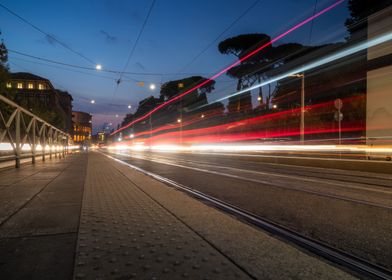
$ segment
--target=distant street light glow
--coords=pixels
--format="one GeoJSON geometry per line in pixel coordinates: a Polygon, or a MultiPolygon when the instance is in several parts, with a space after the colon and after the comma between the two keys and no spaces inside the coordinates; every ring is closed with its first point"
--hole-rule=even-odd
{"type": "Polygon", "coordinates": [[[97,69],[95,70],[102,70],[102,65],[98,64],[97,64],[95,68],[97,69]]]}
{"type": "Polygon", "coordinates": [[[131,109],[131,105],[128,105],[128,109],[131,109]]]}
{"type": "Polygon", "coordinates": [[[155,90],[156,89],[156,85],[154,84],[150,84],[149,88],[151,89],[149,90],[155,90]]]}
{"type": "Polygon", "coordinates": [[[91,104],[95,104],[95,100],[91,100],[91,104]]]}

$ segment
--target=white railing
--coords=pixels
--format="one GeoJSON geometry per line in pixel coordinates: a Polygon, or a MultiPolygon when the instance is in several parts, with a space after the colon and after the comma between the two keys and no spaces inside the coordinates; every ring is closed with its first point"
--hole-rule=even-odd
{"type": "Polygon", "coordinates": [[[43,162],[46,156],[64,157],[68,150],[68,143],[70,136],[66,133],[48,123],[4,96],[0,94],[0,145],[2,145],[4,151],[0,151],[0,161],[6,161],[15,160],[15,167],[19,169],[22,158],[30,158],[34,165],[37,156],[42,156],[43,162]]]}

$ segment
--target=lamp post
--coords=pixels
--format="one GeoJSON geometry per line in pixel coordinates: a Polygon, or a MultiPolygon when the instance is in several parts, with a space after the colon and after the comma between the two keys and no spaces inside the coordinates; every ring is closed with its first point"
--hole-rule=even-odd
{"type": "Polygon", "coordinates": [[[300,119],[300,140],[301,144],[304,144],[304,139],[305,121],[304,115],[305,111],[305,74],[304,72],[301,74],[296,74],[290,75],[290,77],[294,77],[301,78],[301,100],[300,119]]]}

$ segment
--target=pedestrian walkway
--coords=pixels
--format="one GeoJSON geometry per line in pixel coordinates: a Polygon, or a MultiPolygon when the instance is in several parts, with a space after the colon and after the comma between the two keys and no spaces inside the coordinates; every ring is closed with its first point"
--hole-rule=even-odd
{"type": "Polygon", "coordinates": [[[71,279],[73,271],[73,263],[77,237],[81,204],[87,164],[87,154],[68,155],[65,159],[54,159],[34,165],[26,165],[19,169],[11,169],[0,172],[0,279],[71,279]]]}
{"type": "Polygon", "coordinates": [[[27,193],[28,185],[36,190],[28,195],[19,196],[15,213],[0,221],[0,274],[7,279],[112,279],[353,279],[352,276],[269,235],[239,221],[183,193],[150,178],[97,152],[89,152],[87,161],[86,154],[72,155],[56,164],[46,163],[38,167],[28,167],[19,171],[8,171],[0,175],[1,185],[0,194],[4,194],[15,186],[14,194],[27,193]],[[40,183],[32,183],[35,175],[40,183]],[[80,197],[84,186],[83,201],[80,197]]]}

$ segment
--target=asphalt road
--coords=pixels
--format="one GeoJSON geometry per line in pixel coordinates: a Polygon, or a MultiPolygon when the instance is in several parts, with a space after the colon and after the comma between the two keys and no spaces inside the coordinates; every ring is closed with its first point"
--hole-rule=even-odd
{"type": "Polygon", "coordinates": [[[317,168],[264,163],[242,156],[218,154],[167,153],[137,152],[118,153],[113,156],[148,171],[162,176],[201,192],[232,204],[251,212],[259,216],[312,238],[392,270],[392,175],[376,173],[317,168]]]}

